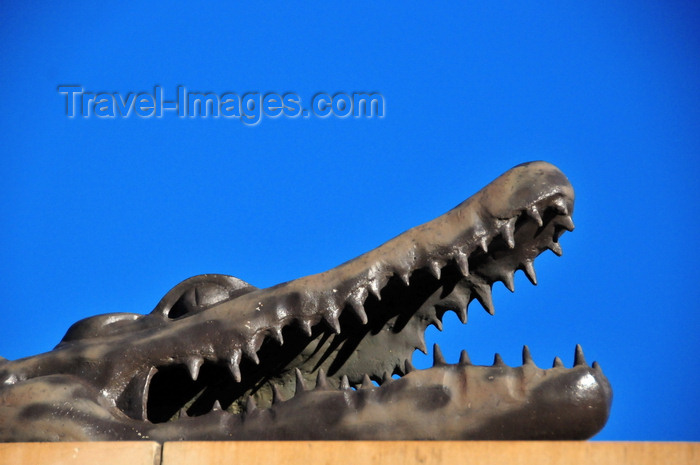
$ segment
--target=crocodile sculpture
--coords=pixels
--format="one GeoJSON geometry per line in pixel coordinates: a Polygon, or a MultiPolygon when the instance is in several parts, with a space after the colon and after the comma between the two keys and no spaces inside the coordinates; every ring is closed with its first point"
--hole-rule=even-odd
{"type": "Polygon", "coordinates": [[[497,280],[513,291],[513,273],[520,269],[536,285],[533,259],[548,248],[560,256],[559,236],[572,229],[573,188],[559,169],[543,161],[518,165],[443,216],[409,230],[373,250],[328,271],[262,289],[225,275],[199,275],[184,281],[169,291],[150,314],[114,313],[87,318],[74,324],[53,351],[14,361],[0,359],[0,441],[169,440],[472,439],[585,439],[597,433],[609,418],[612,389],[597,363],[589,366],[577,345],[573,368],[566,369],[558,357],[550,369],[538,368],[524,347],[522,366],[509,367],[496,355],[492,366],[473,366],[465,351],[457,364],[447,364],[436,345],[433,368],[415,371],[410,361],[414,349],[425,351],[424,332],[429,324],[441,329],[443,313],[451,309],[466,323],[468,306],[474,299],[493,315],[491,287],[497,280]]]}

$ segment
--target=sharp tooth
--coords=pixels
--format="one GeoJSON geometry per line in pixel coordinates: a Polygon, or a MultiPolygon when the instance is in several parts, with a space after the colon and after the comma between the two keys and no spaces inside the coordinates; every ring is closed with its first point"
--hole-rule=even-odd
{"type": "Polygon", "coordinates": [[[199,357],[192,357],[186,360],[186,364],[192,380],[196,381],[199,375],[200,369],[203,363],[203,359],[199,357]]]}
{"type": "Polygon", "coordinates": [[[434,344],[433,349],[433,366],[442,366],[447,365],[447,364],[441,351],[438,344],[434,344]]]}
{"type": "Polygon", "coordinates": [[[495,310],[493,304],[490,286],[486,284],[482,283],[474,283],[474,289],[476,293],[476,298],[484,308],[490,315],[495,315],[495,310]]]}
{"type": "Polygon", "coordinates": [[[443,329],[443,325],[440,319],[436,316],[432,319],[431,324],[432,324],[440,331],[444,330],[443,329]]]}
{"type": "Polygon", "coordinates": [[[362,324],[367,324],[368,318],[363,306],[362,302],[354,295],[353,295],[348,299],[348,303],[353,311],[357,316],[362,324]]]}
{"type": "Polygon", "coordinates": [[[602,369],[600,365],[597,361],[594,361],[592,365],[592,368],[597,371],[601,373],[602,373],[602,369]]]}
{"type": "Polygon", "coordinates": [[[514,275],[513,271],[507,271],[501,278],[501,280],[509,291],[511,292],[515,292],[514,281],[514,275]]]}
{"type": "Polygon", "coordinates": [[[501,231],[504,238],[507,244],[511,249],[515,247],[514,231],[516,222],[518,217],[515,217],[510,219],[501,227],[501,231]]]}
{"type": "Polygon", "coordinates": [[[538,226],[542,227],[543,225],[543,221],[540,215],[536,205],[533,204],[533,205],[529,207],[525,210],[528,215],[535,220],[538,225],[538,226]]]}
{"type": "Polygon", "coordinates": [[[344,390],[349,390],[350,388],[349,380],[348,379],[347,375],[343,375],[340,382],[339,389],[344,390]]]}
{"type": "Polygon", "coordinates": [[[484,253],[487,253],[488,251],[487,237],[486,236],[482,236],[479,241],[480,241],[480,245],[484,253]]]}
{"type": "Polygon", "coordinates": [[[415,367],[413,365],[410,360],[406,360],[405,363],[405,371],[404,369],[405,374],[408,374],[414,371],[415,371],[415,367]]]}
{"type": "Polygon", "coordinates": [[[212,407],[212,411],[219,411],[223,410],[219,400],[217,399],[216,399],[212,407]]]}
{"type": "Polygon", "coordinates": [[[570,215],[564,215],[558,219],[559,224],[567,230],[571,232],[575,229],[575,226],[572,219],[570,215]]]}
{"type": "Polygon", "coordinates": [[[332,312],[326,312],[328,313],[324,313],[324,318],[327,323],[331,329],[336,333],[334,334],[340,334],[341,330],[340,325],[338,318],[336,314],[332,312]]]}
{"type": "Polygon", "coordinates": [[[231,373],[233,377],[236,382],[240,382],[241,380],[240,362],[241,358],[241,349],[235,349],[232,354],[229,361],[228,366],[231,373]]]}
{"type": "Polygon", "coordinates": [[[363,377],[363,380],[361,385],[360,388],[363,389],[373,388],[374,386],[370,378],[366,373],[363,377]]]}
{"type": "Polygon", "coordinates": [[[382,377],[382,385],[392,382],[393,380],[391,373],[389,371],[385,371],[385,372],[382,377]]]}
{"type": "Polygon", "coordinates": [[[494,356],[494,359],[493,366],[499,367],[506,366],[500,354],[498,353],[497,352],[494,356]]]}
{"type": "Polygon", "coordinates": [[[284,402],[279,391],[279,389],[276,384],[272,384],[272,404],[276,404],[280,402],[284,402]]]}
{"type": "Polygon", "coordinates": [[[463,276],[465,277],[469,276],[469,268],[468,259],[467,255],[459,251],[455,253],[454,259],[458,266],[463,276]]]}
{"type": "Polygon", "coordinates": [[[410,284],[410,272],[408,271],[403,272],[399,271],[395,272],[400,278],[403,283],[407,286],[411,285],[410,284]]]}
{"type": "Polygon", "coordinates": [[[425,337],[421,334],[419,337],[419,341],[417,346],[415,347],[421,352],[426,355],[428,354],[427,347],[424,338],[425,337]]]}
{"type": "Polygon", "coordinates": [[[329,388],[328,380],[327,379],[326,374],[323,368],[320,368],[318,372],[317,378],[316,381],[316,389],[321,390],[325,390],[329,388]]]}
{"type": "Polygon", "coordinates": [[[374,279],[370,279],[368,283],[368,288],[371,292],[376,298],[379,302],[381,299],[381,289],[380,289],[378,281],[374,279]]]}
{"type": "Polygon", "coordinates": [[[256,352],[255,345],[254,341],[250,340],[248,344],[244,345],[243,349],[243,353],[255,364],[258,365],[260,362],[259,358],[256,352]]]}
{"type": "Polygon", "coordinates": [[[467,320],[467,308],[465,307],[460,306],[454,310],[462,324],[466,324],[467,320]]]}
{"type": "Polygon", "coordinates": [[[588,366],[587,362],[586,362],[582,348],[580,344],[577,344],[575,349],[574,366],[588,366]]]}
{"type": "Polygon", "coordinates": [[[311,325],[309,320],[305,320],[305,319],[300,318],[296,320],[298,322],[299,326],[304,333],[309,337],[311,337],[312,333],[311,325]]]}
{"type": "Polygon", "coordinates": [[[428,268],[431,273],[435,278],[439,280],[441,276],[441,268],[438,262],[431,259],[428,263],[428,268]]]}
{"type": "Polygon", "coordinates": [[[451,310],[455,312],[462,323],[466,323],[467,319],[467,308],[470,301],[471,289],[459,286],[448,296],[449,300],[447,305],[443,308],[446,310],[451,310]]]}
{"type": "Polygon", "coordinates": [[[284,344],[282,332],[280,327],[274,326],[270,328],[270,335],[280,346],[284,344]]]}
{"type": "Polygon", "coordinates": [[[559,214],[564,215],[569,215],[568,206],[567,208],[566,202],[563,197],[560,197],[555,200],[554,199],[553,205],[559,214]]]}
{"type": "Polygon", "coordinates": [[[461,365],[472,365],[468,354],[466,350],[462,350],[460,354],[459,363],[461,365]]]}
{"type": "Polygon", "coordinates": [[[535,270],[534,265],[532,260],[525,260],[522,264],[522,268],[526,276],[533,285],[537,285],[537,279],[535,270]]]}
{"type": "Polygon", "coordinates": [[[564,365],[561,359],[557,356],[556,358],[555,356],[553,363],[552,368],[564,367],[564,365]]]}
{"type": "Polygon", "coordinates": [[[298,368],[295,368],[296,385],[295,388],[295,395],[297,395],[305,391],[306,389],[304,384],[304,380],[303,376],[301,372],[298,368]]]}
{"type": "Polygon", "coordinates": [[[561,257],[563,254],[562,248],[558,242],[552,242],[548,245],[548,249],[555,253],[556,255],[561,257]]]}
{"type": "Polygon", "coordinates": [[[250,414],[256,410],[257,410],[257,406],[255,401],[253,397],[249,395],[247,398],[246,405],[246,414],[250,414]]]}
{"type": "Polygon", "coordinates": [[[522,351],[522,364],[525,365],[532,365],[535,363],[534,362],[531,355],[529,347],[526,345],[524,345],[522,351]]]}

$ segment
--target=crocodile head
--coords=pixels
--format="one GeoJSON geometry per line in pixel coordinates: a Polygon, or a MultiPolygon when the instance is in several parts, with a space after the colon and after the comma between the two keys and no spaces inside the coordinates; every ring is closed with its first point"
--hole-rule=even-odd
{"type": "Polygon", "coordinates": [[[573,368],[565,368],[557,358],[552,369],[537,368],[524,347],[522,366],[507,367],[497,355],[492,366],[473,366],[464,351],[458,364],[446,364],[436,345],[434,367],[415,371],[410,362],[414,349],[425,351],[424,333],[429,324],[440,328],[444,312],[453,311],[466,323],[468,306],[475,300],[492,314],[491,285],[500,280],[512,291],[514,271],[521,270],[536,284],[533,260],[547,248],[560,256],[559,236],[571,229],[574,194],[570,183],[556,167],[544,162],[533,162],[512,168],[469,199],[438,218],[407,231],[375,249],[326,272],[259,289],[231,276],[203,275],[190,278],[172,289],[149,315],[125,313],[96,316],[74,324],[54,351],[19,360],[0,362],[0,441],[150,439],[154,440],[303,439],[587,439],[601,429],[607,420],[612,396],[610,386],[597,364],[588,366],[578,345],[573,368]]]}

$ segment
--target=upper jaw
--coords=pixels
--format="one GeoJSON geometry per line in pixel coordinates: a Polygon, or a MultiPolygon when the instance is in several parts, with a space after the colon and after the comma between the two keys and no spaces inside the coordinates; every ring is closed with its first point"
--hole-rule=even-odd
{"type": "Polygon", "coordinates": [[[283,328],[295,324],[308,334],[312,327],[322,322],[333,332],[342,332],[339,317],[345,313],[353,313],[361,324],[369,320],[365,303],[370,298],[380,300],[384,289],[393,277],[406,283],[417,270],[427,270],[439,277],[446,266],[454,266],[468,279],[473,280],[476,297],[489,311],[490,303],[485,287],[500,279],[509,287],[510,274],[520,268],[533,280],[532,262],[537,255],[548,248],[560,255],[558,239],[563,231],[574,229],[571,220],[574,198],[573,189],[564,175],[554,166],[545,162],[533,162],[518,166],[508,171],[470,198],[442,216],[407,231],[377,248],[326,272],[301,278],[267,289],[257,290],[219,304],[180,322],[182,326],[197,325],[209,320],[221,321],[227,334],[226,347],[219,348],[226,359],[257,359],[257,352],[267,338],[278,339],[283,328]]]}
{"type": "MultiPolygon", "coordinates": [[[[293,392],[294,368],[299,369],[305,379],[312,380],[321,368],[328,374],[331,384],[338,386],[343,376],[348,376],[350,384],[360,384],[366,375],[378,382],[394,374],[404,375],[414,349],[425,350],[424,331],[429,324],[440,327],[443,314],[450,309],[466,322],[468,304],[475,299],[490,313],[494,313],[490,287],[499,280],[511,289],[513,285],[513,273],[520,268],[535,283],[533,260],[547,248],[561,254],[558,239],[562,232],[572,229],[573,189],[563,174],[549,163],[535,162],[514,167],[469,199],[435,220],[407,231],[374,250],[324,273],[302,278],[264,290],[256,290],[216,305],[198,314],[172,322],[172,334],[202,332],[215,320],[217,337],[208,339],[207,349],[203,352],[201,342],[188,348],[186,341],[178,341],[179,356],[170,352],[163,365],[185,365],[191,373],[205,363],[228,367],[241,394],[253,394],[261,405],[270,405],[273,384],[287,396],[293,392]],[[275,360],[297,349],[300,354],[281,365],[275,360]],[[240,388],[240,377],[248,387],[240,388]]],[[[159,336],[171,340],[166,329],[159,336]]],[[[234,409],[242,408],[242,400],[237,400],[234,409]]]]}

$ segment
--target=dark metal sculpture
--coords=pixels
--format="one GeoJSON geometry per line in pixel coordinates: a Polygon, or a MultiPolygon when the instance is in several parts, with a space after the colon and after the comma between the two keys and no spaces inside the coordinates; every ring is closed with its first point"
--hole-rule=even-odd
{"type": "Polygon", "coordinates": [[[608,419],[612,390],[598,365],[588,366],[578,345],[573,368],[566,369],[558,358],[551,369],[538,369],[524,347],[522,367],[509,367],[497,356],[492,366],[473,366],[464,351],[458,365],[446,364],[436,345],[434,367],[415,371],[409,362],[415,348],[425,351],[424,332],[430,323],[440,328],[442,315],[450,309],[465,323],[468,304],[475,299],[492,314],[491,286],[498,280],[513,288],[513,273],[520,268],[536,284],[533,259],[547,248],[560,256],[559,236],[572,228],[573,190],[565,176],[549,163],[535,162],[515,167],[445,215],[402,234],[374,250],[326,272],[260,290],[236,278],[217,274],[192,277],[173,288],[149,315],[122,313],[95,316],[74,324],[54,351],[15,361],[0,360],[0,441],[122,440],[345,439],[586,439],[600,430],[608,419]]]}

